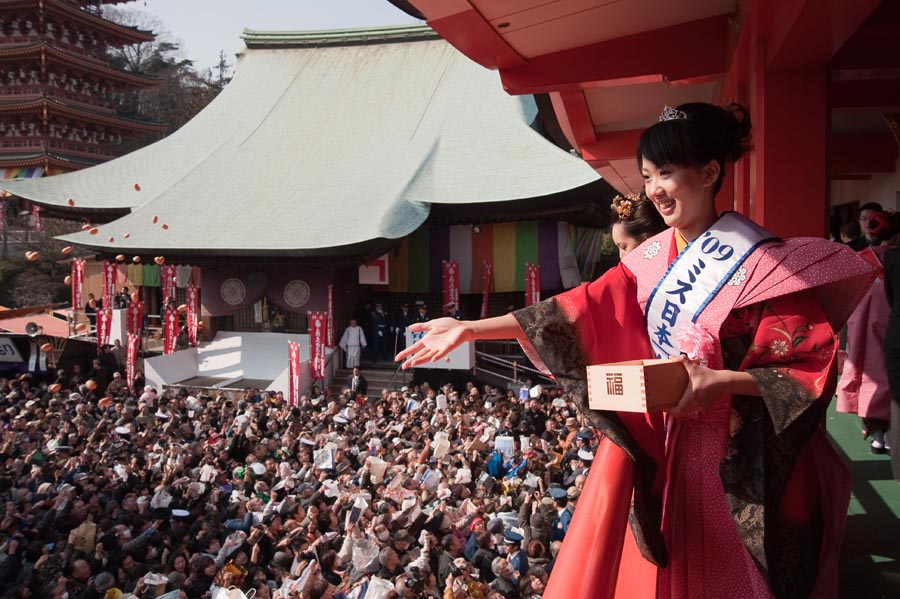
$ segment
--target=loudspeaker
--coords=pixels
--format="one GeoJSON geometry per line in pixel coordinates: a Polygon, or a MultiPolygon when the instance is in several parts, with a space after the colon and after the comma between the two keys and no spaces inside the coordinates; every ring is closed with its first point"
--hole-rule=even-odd
{"type": "Polygon", "coordinates": [[[25,328],[26,334],[31,337],[35,337],[41,333],[42,329],[39,325],[33,322],[28,322],[25,328]]]}

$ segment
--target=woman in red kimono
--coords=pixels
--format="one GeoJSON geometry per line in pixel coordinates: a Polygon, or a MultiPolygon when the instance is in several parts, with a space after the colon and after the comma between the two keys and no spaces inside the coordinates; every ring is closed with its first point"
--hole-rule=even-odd
{"type": "Polygon", "coordinates": [[[416,326],[429,334],[397,356],[408,367],[437,360],[460,343],[477,339],[517,338],[535,363],[552,373],[601,429],[605,437],[544,597],[800,597],[837,595],[837,554],[849,495],[849,476],[819,427],[836,385],[836,333],[871,281],[874,270],[846,247],[818,239],[780,240],[741,216],[716,213],[714,198],[722,185],[726,164],[739,159],[748,148],[750,121],[744,108],[694,103],[665,109],[658,123],[643,133],[637,152],[647,195],[670,228],[646,241],[600,279],[510,315],[474,322],[438,320],[416,326]],[[684,362],[690,381],[680,401],[664,415],[588,411],[585,370],[589,364],[667,356],[684,362]]]}

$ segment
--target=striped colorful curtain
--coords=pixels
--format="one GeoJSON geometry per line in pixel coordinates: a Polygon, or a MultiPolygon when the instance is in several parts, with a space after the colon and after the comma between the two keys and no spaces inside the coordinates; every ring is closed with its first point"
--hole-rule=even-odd
{"type": "Polygon", "coordinates": [[[0,180],[41,178],[44,174],[44,168],[40,167],[29,168],[20,167],[16,168],[12,168],[0,169],[0,180]]]}
{"type": "Polygon", "coordinates": [[[460,293],[482,293],[482,265],[485,260],[492,261],[494,266],[494,292],[525,292],[525,263],[536,263],[541,265],[541,289],[556,290],[573,287],[581,282],[570,226],[564,223],[527,221],[522,222],[478,225],[431,225],[421,227],[402,241],[399,249],[390,255],[390,292],[440,293],[442,289],[442,260],[456,260],[460,266],[460,293]]]}

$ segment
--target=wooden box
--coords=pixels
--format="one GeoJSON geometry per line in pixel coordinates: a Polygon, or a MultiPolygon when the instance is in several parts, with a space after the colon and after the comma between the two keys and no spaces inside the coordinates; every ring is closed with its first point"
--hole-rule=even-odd
{"type": "Polygon", "coordinates": [[[590,409],[632,412],[647,412],[663,410],[676,406],[688,385],[688,374],[682,363],[664,359],[648,359],[587,366],[587,379],[590,409]]]}

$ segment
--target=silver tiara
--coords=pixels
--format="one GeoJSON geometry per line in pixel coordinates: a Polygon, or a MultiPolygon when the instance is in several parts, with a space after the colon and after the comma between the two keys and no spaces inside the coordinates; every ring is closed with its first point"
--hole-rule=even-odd
{"type": "Polygon", "coordinates": [[[668,105],[665,105],[659,117],[660,122],[664,121],[686,119],[688,115],[683,111],[677,109],[668,105]]]}

